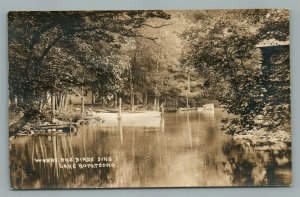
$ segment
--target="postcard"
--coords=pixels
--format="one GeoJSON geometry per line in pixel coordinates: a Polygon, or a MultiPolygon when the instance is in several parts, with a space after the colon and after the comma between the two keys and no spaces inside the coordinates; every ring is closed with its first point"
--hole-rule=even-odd
{"type": "Polygon", "coordinates": [[[291,142],[290,72],[290,56],[289,9],[213,9],[209,10],[144,10],[92,11],[13,11],[8,13],[9,99],[9,145],[11,189],[68,189],[91,188],[215,187],[290,186],[292,181],[291,142]]]}

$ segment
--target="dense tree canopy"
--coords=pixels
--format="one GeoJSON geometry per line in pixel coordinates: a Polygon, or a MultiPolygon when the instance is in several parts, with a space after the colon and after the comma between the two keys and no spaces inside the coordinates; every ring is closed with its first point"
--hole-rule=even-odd
{"type": "Polygon", "coordinates": [[[287,10],[256,9],[251,10],[232,10],[182,11],[129,11],[75,12],[9,12],[9,87],[11,108],[27,113],[40,112],[44,106],[49,109],[49,96],[51,100],[51,109],[63,110],[69,94],[79,95],[83,103],[84,90],[90,90],[102,104],[114,97],[115,103],[118,97],[123,98],[123,103],[131,105],[131,109],[140,104],[158,110],[162,103],[171,100],[183,107],[199,106],[208,101],[217,101],[224,105],[228,113],[234,114],[234,118],[224,119],[224,129],[232,134],[246,129],[284,127],[288,125],[290,119],[289,59],[289,50],[287,42],[289,41],[289,16],[287,10]]]}
{"type": "Polygon", "coordinates": [[[18,97],[18,104],[28,109],[46,93],[65,92],[72,91],[82,85],[86,86],[89,85],[95,89],[100,88],[104,90],[114,90],[120,88],[116,86],[120,77],[120,69],[123,69],[126,63],[123,58],[116,58],[126,51],[126,45],[131,38],[144,36],[139,34],[138,29],[144,24],[147,19],[155,17],[167,20],[170,16],[160,11],[121,11],[117,12],[11,12],[9,15],[9,58],[10,68],[9,70],[10,98],[18,97]]]}
{"type": "Polygon", "coordinates": [[[9,86],[11,109],[24,112],[23,121],[19,124],[15,130],[22,127],[33,116],[49,108],[49,96],[51,99],[51,111],[55,110],[62,110],[67,101],[68,94],[77,94],[83,99],[83,89],[89,89],[100,95],[104,93],[117,92],[123,88],[123,82],[121,76],[126,68],[130,66],[130,57],[128,57],[127,50],[132,48],[132,40],[138,37],[145,39],[153,40],[153,38],[144,36],[139,32],[139,28],[146,24],[146,21],[151,18],[159,18],[162,20],[170,19],[169,15],[161,11],[125,11],[81,12],[72,11],[68,12],[10,12],[8,16],[9,20],[8,28],[9,40],[9,86]]]}
{"type": "MultiPolygon", "coordinates": [[[[262,126],[255,124],[256,120],[265,118],[271,121],[272,117],[266,118],[266,106],[272,105],[269,103],[274,101],[275,96],[279,100],[276,105],[284,105],[287,111],[278,119],[289,120],[288,112],[289,100],[289,59],[287,49],[277,51],[277,63],[271,63],[271,67],[267,67],[266,62],[263,62],[263,58],[268,58],[263,55],[257,44],[264,41],[270,42],[270,40],[288,41],[289,37],[289,27],[288,10],[260,10],[219,10],[196,12],[189,14],[188,17],[195,22],[195,26],[187,29],[181,36],[188,42],[188,52],[183,55],[181,60],[182,64],[188,67],[193,66],[199,70],[205,78],[204,82],[206,94],[213,95],[225,105],[229,113],[237,115],[237,117],[229,121],[226,128],[229,133],[242,132],[245,128],[250,129],[262,126]],[[284,87],[287,92],[282,92],[274,93],[281,88],[282,84],[275,85],[271,79],[277,76],[284,78],[284,87]],[[276,89],[271,90],[271,86],[276,89]],[[282,67],[275,67],[279,65],[282,67]]],[[[271,106],[272,110],[275,106],[271,106]]]]}

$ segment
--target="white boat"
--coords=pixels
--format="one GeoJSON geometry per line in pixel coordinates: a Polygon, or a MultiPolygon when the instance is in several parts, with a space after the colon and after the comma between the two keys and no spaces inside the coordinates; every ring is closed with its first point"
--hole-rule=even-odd
{"type": "Polygon", "coordinates": [[[198,108],[178,108],[177,112],[178,111],[185,111],[196,110],[198,108]]]}
{"type": "Polygon", "coordinates": [[[214,104],[213,103],[209,103],[209,104],[202,105],[204,106],[202,107],[197,108],[197,111],[204,112],[214,112],[214,104]]]}
{"type": "Polygon", "coordinates": [[[122,112],[121,114],[121,118],[119,118],[119,114],[118,113],[110,112],[94,112],[93,115],[94,116],[104,120],[101,124],[102,126],[114,125],[118,124],[120,120],[122,122],[122,126],[140,126],[155,127],[159,127],[161,118],[161,113],[157,111],[148,111],[146,112],[122,112]]]}

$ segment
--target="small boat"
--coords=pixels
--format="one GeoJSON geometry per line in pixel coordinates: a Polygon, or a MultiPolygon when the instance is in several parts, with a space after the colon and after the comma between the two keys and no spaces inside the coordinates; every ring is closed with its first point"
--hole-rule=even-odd
{"type": "Polygon", "coordinates": [[[173,109],[169,108],[165,108],[164,111],[165,112],[177,112],[178,110],[174,108],[173,109]]]}
{"type": "Polygon", "coordinates": [[[34,135],[39,134],[47,135],[52,134],[50,135],[57,134],[72,133],[76,133],[78,125],[76,123],[72,123],[70,124],[56,124],[40,125],[36,125],[31,127],[30,130],[34,132],[34,135]]]}
{"type": "Polygon", "coordinates": [[[47,133],[45,132],[37,132],[32,135],[37,136],[53,136],[62,135],[66,135],[66,133],[62,132],[47,133]]]}
{"type": "Polygon", "coordinates": [[[117,113],[118,111],[118,109],[106,109],[106,111],[101,111],[104,112],[112,112],[117,113]]]}
{"type": "Polygon", "coordinates": [[[119,117],[119,113],[107,112],[99,112],[101,113],[94,112],[93,115],[94,117],[98,117],[104,121],[100,124],[104,126],[111,125],[117,125],[121,119],[121,121],[123,126],[143,126],[154,127],[159,126],[161,118],[161,113],[157,111],[137,111],[131,112],[127,111],[129,112],[123,112],[121,113],[121,117],[119,117]]]}
{"type": "MultiPolygon", "coordinates": [[[[161,113],[157,111],[128,111],[124,112],[121,112],[121,116],[133,118],[137,118],[144,117],[142,118],[149,117],[160,117],[161,115],[161,113]]],[[[93,115],[97,117],[109,118],[112,117],[118,117],[119,113],[117,112],[111,112],[105,111],[107,112],[94,112],[93,115]]]]}
{"type": "Polygon", "coordinates": [[[202,107],[197,108],[197,111],[204,112],[214,112],[214,104],[213,103],[209,103],[209,104],[202,105],[204,106],[202,107]]]}
{"type": "Polygon", "coordinates": [[[179,108],[178,111],[184,111],[197,110],[197,108],[179,108]]]}

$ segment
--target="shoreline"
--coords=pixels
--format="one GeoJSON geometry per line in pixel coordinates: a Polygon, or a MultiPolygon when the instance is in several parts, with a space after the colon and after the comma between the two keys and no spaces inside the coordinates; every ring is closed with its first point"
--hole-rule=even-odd
{"type": "Polygon", "coordinates": [[[282,151],[291,150],[291,132],[283,130],[278,130],[274,132],[270,131],[267,131],[263,129],[258,129],[260,130],[252,130],[243,132],[243,134],[237,134],[233,135],[233,140],[237,143],[250,147],[254,148],[254,150],[261,151],[271,151],[275,154],[277,154],[282,151]]]}

